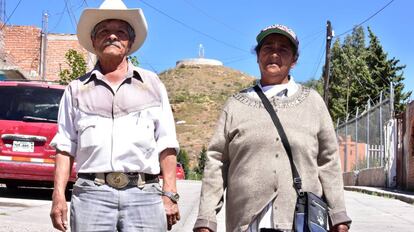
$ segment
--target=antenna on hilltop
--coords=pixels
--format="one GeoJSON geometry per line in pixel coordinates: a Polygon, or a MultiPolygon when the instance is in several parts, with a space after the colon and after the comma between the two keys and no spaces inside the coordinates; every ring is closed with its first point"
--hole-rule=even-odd
{"type": "Polygon", "coordinates": [[[199,58],[204,58],[204,48],[202,44],[199,44],[199,50],[198,54],[199,58]]]}

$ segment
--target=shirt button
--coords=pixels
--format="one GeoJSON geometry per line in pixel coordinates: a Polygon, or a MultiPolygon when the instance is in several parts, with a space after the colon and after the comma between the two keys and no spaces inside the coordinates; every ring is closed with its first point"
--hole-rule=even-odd
{"type": "Polygon", "coordinates": [[[275,157],[278,158],[279,156],[279,154],[276,154],[275,157]]]}
{"type": "Polygon", "coordinates": [[[280,139],[278,136],[276,139],[277,143],[280,139]]]}

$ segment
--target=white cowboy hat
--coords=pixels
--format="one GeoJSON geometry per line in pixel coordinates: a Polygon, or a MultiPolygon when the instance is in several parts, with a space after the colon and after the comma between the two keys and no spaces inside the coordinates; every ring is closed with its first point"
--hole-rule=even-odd
{"type": "Polygon", "coordinates": [[[122,20],[130,24],[134,30],[135,34],[135,39],[132,44],[131,48],[128,54],[129,55],[139,49],[143,43],[147,35],[147,23],[144,14],[140,8],[128,9],[124,3],[120,0],[105,0],[99,8],[88,8],[83,11],[78,23],[77,30],[77,35],[79,43],[88,51],[95,54],[95,50],[92,43],[91,37],[91,33],[94,27],[100,22],[104,20],[111,19],[117,19],[122,20]]]}

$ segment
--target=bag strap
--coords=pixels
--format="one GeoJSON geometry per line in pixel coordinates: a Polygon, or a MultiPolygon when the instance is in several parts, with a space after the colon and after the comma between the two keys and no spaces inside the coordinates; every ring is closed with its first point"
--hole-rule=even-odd
{"type": "Polygon", "coordinates": [[[300,196],[302,193],[302,184],[300,176],[294,163],[293,160],[291,149],[288,139],[281,123],[275,111],[267,97],[264,94],[261,88],[257,85],[255,85],[254,88],[255,92],[257,93],[261,100],[265,108],[269,114],[278,132],[285,150],[288,156],[290,162],[292,173],[294,186],[296,191],[300,196]]]}

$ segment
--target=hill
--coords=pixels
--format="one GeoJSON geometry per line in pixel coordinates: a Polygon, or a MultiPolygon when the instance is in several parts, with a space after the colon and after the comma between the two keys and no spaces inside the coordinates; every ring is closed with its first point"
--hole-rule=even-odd
{"type": "Polygon", "coordinates": [[[188,153],[190,161],[190,166],[194,166],[197,161],[197,157],[203,146],[207,146],[210,139],[214,131],[216,123],[223,105],[228,97],[242,89],[250,86],[254,82],[255,78],[236,70],[223,66],[193,65],[191,66],[183,66],[167,70],[159,74],[159,77],[166,86],[176,122],[177,134],[181,149],[185,149],[188,153]]]}

